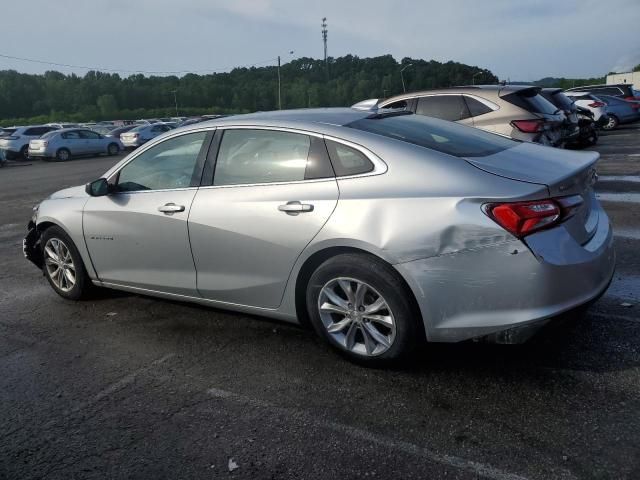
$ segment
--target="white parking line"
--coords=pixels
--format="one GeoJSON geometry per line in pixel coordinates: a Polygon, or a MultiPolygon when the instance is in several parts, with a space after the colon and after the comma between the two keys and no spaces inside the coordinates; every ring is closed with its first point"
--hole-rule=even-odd
{"type": "Polygon", "coordinates": [[[602,175],[598,177],[598,182],[623,182],[640,183],[640,176],[628,175],[602,175]]]}
{"type": "Polygon", "coordinates": [[[640,230],[636,229],[624,228],[616,228],[614,225],[613,232],[615,237],[625,238],[632,239],[640,240],[640,230]]]}
{"type": "Polygon", "coordinates": [[[455,456],[437,453],[421,446],[408,442],[396,440],[347,425],[335,422],[319,419],[302,410],[277,406],[268,402],[252,398],[247,396],[216,388],[211,388],[206,392],[213,397],[222,399],[259,408],[271,410],[301,420],[306,424],[314,424],[318,427],[342,433],[359,441],[364,441],[412,455],[434,462],[473,473],[480,477],[501,480],[523,480],[527,478],[519,475],[506,472],[488,465],[455,456]]]}
{"type": "Polygon", "coordinates": [[[608,202],[629,203],[640,203],[640,193],[596,193],[597,198],[602,201],[608,202]]]}

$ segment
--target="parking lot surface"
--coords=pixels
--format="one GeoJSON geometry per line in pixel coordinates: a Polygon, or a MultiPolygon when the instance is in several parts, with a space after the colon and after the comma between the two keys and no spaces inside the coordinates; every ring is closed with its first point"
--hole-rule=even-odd
{"type": "Polygon", "coordinates": [[[410,365],[390,370],[368,370],[344,361],[306,329],[265,319],[128,294],[104,292],[95,300],[77,303],[65,301],[54,293],[41,274],[22,257],[21,243],[32,206],[56,190],[95,179],[119,159],[111,157],[80,159],[64,163],[15,162],[0,172],[0,479],[130,478],[380,478],[384,479],[431,478],[547,479],[552,478],[640,478],[640,204],[640,127],[630,126],[603,135],[594,149],[602,153],[597,189],[616,231],[618,267],[611,289],[583,317],[555,323],[524,346],[478,344],[427,345],[410,365]]]}

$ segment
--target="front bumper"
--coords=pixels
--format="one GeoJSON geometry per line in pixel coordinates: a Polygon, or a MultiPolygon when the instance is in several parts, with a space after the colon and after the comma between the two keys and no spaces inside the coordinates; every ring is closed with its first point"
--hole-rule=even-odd
{"type": "Polygon", "coordinates": [[[596,233],[586,245],[577,244],[562,225],[527,237],[527,245],[518,240],[436,257],[395,265],[412,289],[420,307],[428,340],[436,342],[457,342],[482,337],[522,327],[541,327],[551,318],[592,301],[605,292],[613,276],[615,265],[612,231],[606,214],[601,209],[596,233]]]}
{"type": "Polygon", "coordinates": [[[43,258],[42,251],[40,247],[40,234],[37,230],[35,223],[30,221],[27,228],[27,234],[23,240],[23,253],[26,259],[32,262],[40,269],[42,269],[43,263],[43,258]]]}

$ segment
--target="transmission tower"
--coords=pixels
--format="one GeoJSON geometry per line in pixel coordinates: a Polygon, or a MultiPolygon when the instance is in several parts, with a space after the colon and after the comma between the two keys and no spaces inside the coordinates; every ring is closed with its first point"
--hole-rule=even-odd
{"type": "Polygon", "coordinates": [[[322,23],[322,35],[324,46],[324,57],[325,67],[328,72],[327,53],[327,36],[328,32],[327,27],[327,18],[323,16],[322,23]]]}

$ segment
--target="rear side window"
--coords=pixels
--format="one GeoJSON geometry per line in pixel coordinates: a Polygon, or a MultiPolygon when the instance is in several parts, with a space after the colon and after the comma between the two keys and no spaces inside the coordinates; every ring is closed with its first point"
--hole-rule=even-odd
{"type": "Polygon", "coordinates": [[[299,181],[304,180],[311,147],[311,139],[308,135],[279,131],[243,129],[229,129],[224,132],[216,161],[213,184],[217,186],[226,185],[254,184],[299,181]]]}
{"type": "Polygon", "coordinates": [[[374,166],[370,160],[361,152],[353,148],[337,142],[326,140],[326,143],[329,154],[336,176],[343,176],[367,173],[373,170],[374,166]]]}
{"type": "Polygon", "coordinates": [[[407,107],[407,102],[404,100],[400,100],[387,105],[382,108],[385,109],[406,109],[407,107]]]}
{"type": "Polygon", "coordinates": [[[80,133],[77,131],[68,131],[70,132],[66,132],[62,133],[62,138],[67,139],[80,139],[80,133]]]}
{"type": "Polygon", "coordinates": [[[369,132],[416,145],[458,157],[481,157],[494,154],[520,144],[514,140],[471,127],[418,115],[403,115],[383,118],[365,118],[346,125],[348,127],[369,132]]]}
{"type": "Polygon", "coordinates": [[[551,103],[540,94],[539,94],[537,89],[530,88],[532,89],[524,89],[505,95],[503,99],[530,112],[546,114],[553,114],[558,110],[556,106],[551,103]]]}
{"type": "Polygon", "coordinates": [[[98,133],[86,130],[83,130],[79,132],[81,138],[86,139],[99,139],[100,135],[98,133]]]}
{"type": "Polygon", "coordinates": [[[454,121],[462,120],[471,116],[462,95],[443,95],[435,96],[436,95],[423,97],[419,99],[416,111],[417,114],[438,118],[445,120],[454,121]]]}
{"type": "Polygon", "coordinates": [[[474,117],[488,113],[494,111],[490,107],[479,101],[474,98],[468,96],[464,96],[469,112],[471,117],[474,117]]]}

